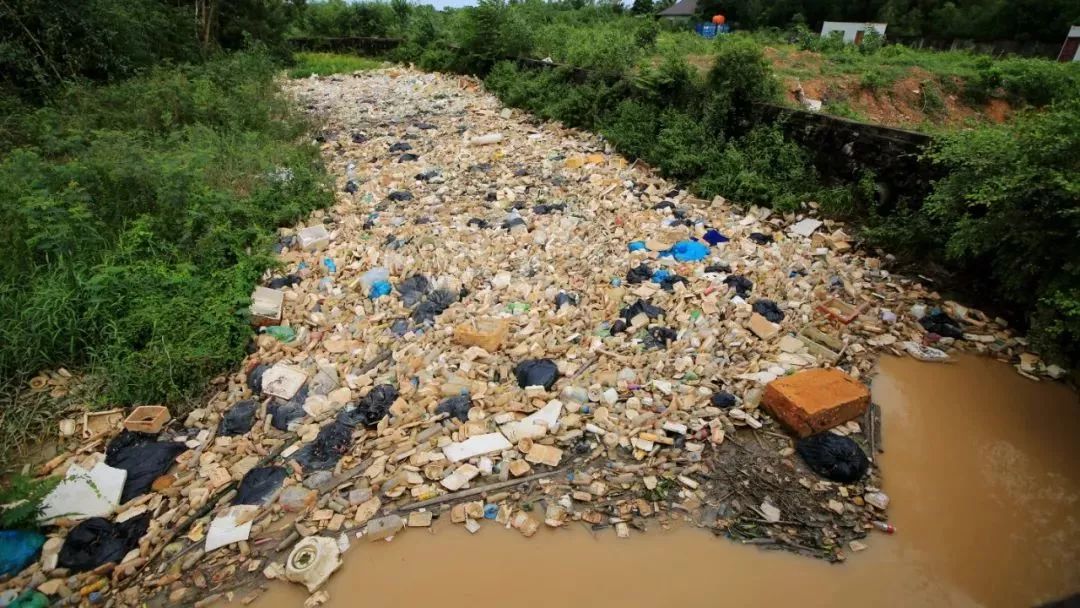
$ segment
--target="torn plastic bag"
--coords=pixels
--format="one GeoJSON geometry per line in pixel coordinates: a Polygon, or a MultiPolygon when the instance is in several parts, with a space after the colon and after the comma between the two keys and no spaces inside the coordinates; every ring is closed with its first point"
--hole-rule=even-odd
{"type": "Polygon", "coordinates": [[[284,467],[276,466],[266,466],[252,469],[243,477],[237,489],[237,493],[232,502],[233,505],[266,505],[288,475],[288,471],[284,467]]]}
{"type": "Polygon", "coordinates": [[[741,275],[730,275],[724,279],[723,283],[734,288],[735,291],[738,296],[745,299],[750,293],[753,287],[753,282],[741,275]]]}
{"type": "Polygon", "coordinates": [[[23,530],[0,530],[0,576],[13,575],[18,573],[35,561],[46,539],[38,532],[23,530]]]}
{"type": "Polygon", "coordinates": [[[729,409],[735,406],[737,402],[736,396],[726,391],[717,391],[710,397],[710,404],[714,407],[722,409],[729,409]]]}
{"type": "Polygon", "coordinates": [[[730,241],[729,239],[717,230],[709,228],[703,236],[704,239],[711,247],[721,243],[730,241]]]}
{"type": "Polygon", "coordinates": [[[534,359],[520,362],[513,370],[518,383],[521,388],[525,388],[529,386],[543,386],[545,390],[550,390],[559,378],[559,373],[557,365],[549,359],[534,359]]]}
{"type": "Polygon", "coordinates": [[[431,289],[430,281],[422,275],[417,274],[410,277],[398,284],[397,288],[403,303],[406,307],[411,307],[421,300],[431,289]]]}
{"type": "Polygon", "coordinates": [[[359,425],[370,428],[376,426],[387,414],[390,407],[399,396],[399,391],[395,386],[388,384],[374,386],[364,397],[360,399],[356,406],[344,409],[338,416],[338,422],[351,426],[359,425]]]}
{"type": "Polygon", "coordinates": [[[284,431],[289,431],[290,424],[301,419],[307,415],[303,408],[303,404],[307,399],[310,389],[306,382],[297,392],[291,400],[286,401],[276,398],[271,402],[267,408],[267,415],[272,417],[271,424],[274,428],[284,431]]]}
{"type": "Polygon", "coordinates": [[[666,348],[669,343],[677,339],[677,332],[667,327],[655,326],[648,328],[646,336],[644,340],[644,344],[648,349],[662,348],[666,348]]]}
{"type": "Polygon", "coordinates": [[[944,337],[959,339],[963,339],[963,329],[957,322],[948,315],[940,310],[937,310],[921,318],[919,322],[927,332],[934,333],[944,337]]]}
{"type": "Polygon", "coordinates": [[[660,254],[662,256],[670,255],[674,257],[676,261],[683,262],[694,262],[702,260],[708,256],[709,248],[707,245],[695,240],[684,240],[678,242],[670,249],[660,254]]]}
{"type": "Polygon", "coordinates": [[[549,203],[545,204],[543,203],[534,206],[532,209],[533,213],[540,215],[544,215],[552,213],[556,211],[563,212],[567,206],[563,203],[549,203]]]}
{"type": "Polygon", "coordinates": [[[828,432],[824,432],[797,441],[796,450],[799,455],[814,472],[832,481],[851,483],[859,480],[867,473],[869,466],[868,458],[854,440],[828,432]]]}
{"type": "Polygon", "coordinates": [[[468,421],[468,413],[472,406],[472,401],[470,395],[458,395],[460,396],[451,397],[440,402],[436,408],[436,414],[447,413],[452,417],[456,418],[462,422],[468,421]]]}
{"type": "Polygon", "coordinates": [[[249,372],[246,383],[248,387],[254,395],[262,395],[262,379],[265,372],[270,369],[271,366],[266,364],[258,364],[249,372]]]}
{"type": "Polygon", "coordinates": [[[629,284],[638,284],[649,280],[653,277],[654,272],[647,264],[643,263],[627,271],[626,278],[626,282],[629,284]]]}
{"type": "Polygon", "coordinates": [[[430,293],[413,311],[412,318],[415,323],[422,324],[433,320],[457,300],[457,295],[452,291],[445,289],[439,289],[430,293]]]}
{"type": "Polygon", "coordinates": [[[761,298],[752,303],[752,310],[764,317],[769,321],[775,323],[781,322],[784,318],[784,313],[775,302],[769,299],[761,298]]]}
{"type": "Polygon", "coordinates": [[[138,545],[139,540],[147,531],[151,516],[150,512],[115,525],[105,518],[95,517],[83,521],[69,532],[58,555],[58,566],[76,572],[82,572],[94,569],[106,563],[119,563],[126,554],[138,545]]]}
{"type": "Polygon", "coordinates": [[[564,306],[571,305],[576,306],[578,303],[578,299],[577,295],[570,294],[560,291],[556,296],[554,301],[556,309],[560,309],[564,306]]]}
{"type": "Polygon", "coordinates": [[[106,464],[128,472],[120,500],[122,504],[149,491],[154,480],[164,474],[173,464],[176,457],[187,449],[184,444],[173,442],[158,442],[155,435],[134,432],[123,430],[106,448],[106,464]]]}
{"type": "Polygon", "coordinates": [[[305,470],[325,470],[333,468],[344,454],[351,450],[353,427],[336,420],[322,428],[314,440],[303,447],[294,455],[294,459],[302,465],[305,470]]]}
{"type": "Polygon", "coordinates": [[[235,404],[228,410],[224,414],[219,424],[217,434],[220,436],[233,436],[245,434],[252,428],[256,412],[259,404],[253,400],[243,400],[235,404]]]}
{"type": "Polygon", "coordinates": [[[649,319],[654,319],[665,315],[664,309],[654,305],[645,300],[640,299],[632,305],[623,308],[620,312],[620,317],[629,324],[633,318],[639,314],[645,314],[649,319]]]}

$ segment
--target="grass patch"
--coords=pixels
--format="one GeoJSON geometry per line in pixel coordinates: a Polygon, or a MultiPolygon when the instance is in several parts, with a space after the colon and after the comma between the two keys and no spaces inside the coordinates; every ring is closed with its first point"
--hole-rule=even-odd
{"type": "Polygon", "coordinates": [[[293,78],[305,78],[314,74],[323,76],[333,74],[354,72],[379,68],[383,62],[368,58],[344,54],[316,52],[295,53],[295,65],[288,70],[288,77],[293,78]]]}
{"type": "MultiPolygon", "coordinates": [[[[309,126],[281,94],[275,81],[279,68],[266,54],[255,52],[231,55],[197,66],[164,67],[112,86],[76,86],[58,94],[53,103],[8,114],[0,144],[0,236],[7,250],[0,260],[0,394],[22,391],[30,375],[61,366],[88,373],[90,386],[101,386],[77,406],[167,403],[178,413],[202,393],[210,380],[242,360],[251,332],[245,312],[252,287],[275,261],[271,254],[277,226],[288,226],[332,200],[315,145],[304,143],[309,126]]],[[[17,407],[0,407],[0,458],[51,427],[63,406],[35,395],[22,396],[17,407]]]]}

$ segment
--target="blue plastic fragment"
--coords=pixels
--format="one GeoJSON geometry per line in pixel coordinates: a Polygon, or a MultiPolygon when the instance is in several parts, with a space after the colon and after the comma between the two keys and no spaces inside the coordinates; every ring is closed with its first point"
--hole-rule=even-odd
{"type": "Polygon", "coordinates": [[[35,561],[45,541],[45,537],[37,532],[17,530],[0,530],[0,576],[18,573],[35,561]]]}
{"type": "Polygon", "coordinates": [[[337,269],[336,265],[332,258],[326,256],[323,261],[324,266],[326,267],[329,274],[335,274],[337,269]]]}
{"type": "Polygon", "coordinates": [[[621,279],[617,277],[611,279],[611,285],[615,287],[619,287],[622,283],[621,279]]]}
{"type": "Polygon", "coordinates": [[[651,281],[655,283],[662,283],[666,279],[672,276],[671,271],[665,268],[661,268],[654,271],[651,277],[651,281]]]}
{"type": "Polygon", "coordinates": [[[382,296],[388,295],[392,292],[392,287],[389,281],[382,280],[372,283],[369,293],[369,299],[374,300],[382,296]]]}
{"type": "Polygon", "coordinates": [[[641,250],[648,251],[645,241],[633,241],[628,244],[628,251],[631,252],[639,251],[641,250]]]}
{"type": "Polygon", "coordinates": [[[727,242],[730,240],[718,231],[714,229],[709,229],[703,236],[704,240],[711,246],[714,246],[720,243],[727,242]]]}
{"type": "Polygon", "coordinates": [[[695,240],[686,240],[677,242],[671,249],[661,253],[661,256],[673,256],[678,262],[693,262],[702,260],[708,255],[709,249],[707,245],[695,240]]]}
{"type": "Polygon", "coordinates": [[[485,519],[494,520],[497,516],[499,511],[499,507],[495,504],[490,503],[485,505],[484,506],[483,515],[485,519]]]}

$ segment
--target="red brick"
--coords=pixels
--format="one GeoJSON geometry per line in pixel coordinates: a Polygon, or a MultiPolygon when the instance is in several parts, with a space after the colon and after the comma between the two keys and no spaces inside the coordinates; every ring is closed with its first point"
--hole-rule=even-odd
{"type": "Polygon", "coordinates": [[[767,385],[762,400],[762,405],[771,415],[791,432],[802,438],[823,431],[861,416],[869,406],[870,394],[865,385],[843,372],[835,369],[814,369],[777,379],[767,385]]]}

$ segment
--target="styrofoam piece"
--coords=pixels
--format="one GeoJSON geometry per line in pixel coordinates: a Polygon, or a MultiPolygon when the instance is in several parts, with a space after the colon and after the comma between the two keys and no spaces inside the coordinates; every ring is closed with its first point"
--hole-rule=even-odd
{"type": "Polygon", "coordinates": [[[101,461],[89,471],[75,464],[70,465],[64,478],[43,500],[39,521],[44,523],[61,517],[75,520],[93,517],[104,517],[113,513],[119,503],[128,471],[110,466],[101,461]]]}
{"type": "Polygon", "coordinates": [[[512,445],[502,433],[495,432],[471,437],[461,442],[456,442],[446,445],[442,450],[450,462],[458,462],[472,457],[501,451],[512,448],[512,445]]]}
{"type": "Polygon", "coordinates": [[[555,429],[563,407],[562,401],[552,400],[541,409],[518,421],[509,422],[501,426],[500,430],[509,441],[515,443],[524,438],[535,439],[543,436],[555,429]]]}
{"type": "Polygon", "coordinates": [[[316,250],[324,248],[330,243],[330,235],[323,225],[313,225],[298,231],[297,235],[300,247],[305,250],[316,250]]]}
{"type": "Polygon", "coordinates": [[[307,376],[303,371],[289,365],[278,363],[266,371],[262,379],[262,389],[264,393],[289,401],[299,390],[307,380],[307,376]]]}
{"type": "Polygon", "coordinates": [[[260,508],[256,505],[235,505],[213,519],[210,524],[206,536],[205,551],[209,552],[224,546],[247,539],[250,535],[254,515],[260,508]]]}
{"type": "Polygon", "coordinates": [[[252,302],[250,309],[253,322],[260,325],[274,325],[280,322],[284,300],[284,292],[280,290],[257,286],[251,296],[252,302]]]}
{"type": "Polygon", "coordinates": [[[809,237],[822,225],[822,221],[812,218],[805,218],[790,227],[790,232],[797,235],[805,237],[809,237]]]}

